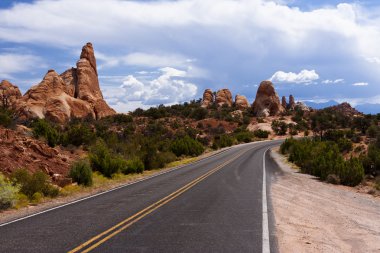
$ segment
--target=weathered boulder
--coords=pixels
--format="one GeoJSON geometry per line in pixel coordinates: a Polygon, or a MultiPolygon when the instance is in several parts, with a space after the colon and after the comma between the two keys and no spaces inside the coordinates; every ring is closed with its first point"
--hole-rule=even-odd
{"type": "Polygon", "coordinates": [[[233,103],[232,99],[232,95],[229,89],[222,89],[217,92],[215,101],[217,105],[221,107],[221,106],[226,105],[229,107],[231,107],[233,103]]]}
{"type": "Polygon", "coordinates": [[[0,106],[5,106],[3,107],[10,108],[14,106],[14,105],[17,101],[22,95],[18,87],[14,85],[6,80],[2,80],[0,84],[0,106]]]}
{"type": "Polygon", "coordinates": [[[246,97],[242,95],[236,95],[235,98],[235,104],[237,108],[238,109],[240,110],[248,108],[250,105],[246,97]]]}
{"type": "Polygon", "coordinates": [[[96,67],[96,61],[93,48],[91,43],[87,43],[82,49],[81,58],[77,63],[77,68],[72,68],[59,75],[53,70],[49,70],[41,82],[28,90],[24,96],[18,99],[15,107],[20,119],[23,120],[34,118],[47,118],[58,123],[63,123],[73,118],[83,118],[88,116],[97,119],[117,113],[111,108],[110,108],[103,98],[99,85],[96,67]]]}
{"type": "Polygon", "coordinates": [[[284,109],[281,104],[280,101],[279,97],[277,94],[271,81],[265,81],[261,82],[259,87],[257,91],[256,98],[252,106],[253,106],[253,111],[256,116],[259,117],[275,116],[280,114],[280,113],[284,111],[284,109]]]}
{"type": "Polygon", "coordinates": [[[284,109],[285,108],[286,109],[287,108],[287,104],[286,97],[284,96],[282,96],[282,102],[281,103],[284,109]]]}
{"type": "Polygon", "coordinates": [[[203,98],[202,100],[201,107],[206,108],[213,104],[214,102],[214,96],[213,92],[209,89],[206,89],[203,94],[203,98]]]}

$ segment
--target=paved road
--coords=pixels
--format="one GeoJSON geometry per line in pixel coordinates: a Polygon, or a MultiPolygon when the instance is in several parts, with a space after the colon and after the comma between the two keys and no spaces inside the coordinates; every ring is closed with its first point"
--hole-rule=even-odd
{"type": "Polygon", "coordinates": [[[268,191],[263,191],[263,176],[266,175],[266,184],[270,183],[270,179],[276,169],[268,154],[265,155],[266,173],[263,173],[263,158],[266,150],[280,143],[279,141],[271,141],[236,146],[223,152],[177,170],[92,198],[0,227],[0,252],[154,252],[276,252],[272,213],[268,194],[268,215],[265,198],[268,191]]]}

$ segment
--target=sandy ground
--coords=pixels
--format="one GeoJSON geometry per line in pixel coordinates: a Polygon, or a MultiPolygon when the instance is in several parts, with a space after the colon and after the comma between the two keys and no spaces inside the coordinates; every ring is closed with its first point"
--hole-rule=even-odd
{"type": "Polygon", "coordinates": [[[284,173],[278,173],[276,180],[272,183],[271,194],[274,210],[278,242],[278,247],[280,252],[348,252],[380,252],[380,198],[366,194],[355,192],[354,188],[342,186],[337,186],[321,182],[312,176],[298,173],[286,160],[283,156],[279,155],[276,150],[272,150],[271,155],[281,167],[284,173]]]}

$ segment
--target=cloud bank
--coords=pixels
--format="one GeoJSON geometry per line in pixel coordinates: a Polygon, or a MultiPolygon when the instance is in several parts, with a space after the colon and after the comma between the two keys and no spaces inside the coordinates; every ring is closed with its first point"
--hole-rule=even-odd
{"type": "MultiPolygon", "coordinates": [[[[297,97],[310,98],[317,94],[324,98],[361,96],[366,97],[380,94],[380,75],[380,16],[377,8],[369,9],[357,3],[342,3],[335,6],[325,6],[307,10],[287,5],[288,1],[250,0],[209,0],[147,1],[97,0],[87,1],[65,0],[44,0],[31,3],[15,4],[12,8],[0,10],[0,46],[21,45],[35,46],[35,56],[40,54],[43,47],[52,51],[40,56],[51,63],[60,62],[53,53],[79,49],[87,41],[93,42],[98,59],[99,73],[103,76],[114,76],[110,79],[102,80],[106,90],[132,89],[129,94],[134,94],[141,99],[134,102],[144,105],[155,102],[180,100],[186,96],[180,93],[178,99],[155,96],[149,89],[164,90],[156,87],[153,81],[170,83],[169,87],[187,87],[190,83],[198,88],[195,94],[191,89],[192,98],[199,98],[204,88],[218,89],[228,87],[235,93],[241,93],[252,99],[257,90],[248,88],[269,77],[276,83],[310,84],[319,83],[315,85],[281,85],[281,95],[293,94],[297,97]],[[167,75],[161,70],[167,67],[185,71],[186,77],[159,77],[167,75]],[[361,90],[354,86],[356,80],[372,84],[361,90]],[[139,83],[130,78],[133,85],[124,83],[128,75],[134,77],[139,83]]],[[[30,65],[4,70],[0,67],[0,78],[11,77],[34,80],[36,76],[20,76],[30,65]]],[[[118,99],[118,103],[132,103],[131,99],[127,100],[118,99]]]]}

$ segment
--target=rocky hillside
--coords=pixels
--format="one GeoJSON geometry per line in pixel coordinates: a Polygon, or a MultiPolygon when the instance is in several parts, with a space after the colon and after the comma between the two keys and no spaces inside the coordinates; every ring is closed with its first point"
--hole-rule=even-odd
{"type": "Polygon", "coordinates": [[[87,43],[82,49],[80,58],[76,64],[76,68],[72,68],[67,70],[61,74],[59,74],[53,70],[49,70],[43,79],[40,83],[32,87],[22,96],[17,86],[13,85],[7,81],[2,81],[0,87],[0,98],[3,106],[12,108],[15,112],[19,121],[26,121],[35,118],[44,118],[57,123],[63,123],[75,118],[80,118],[89,117],[97,119],[112,115],[116,113],[112,108],[110,108],[103,98],[99,83],[96,64],[96,60],[93,47],[91,43],[87,43]]]}

